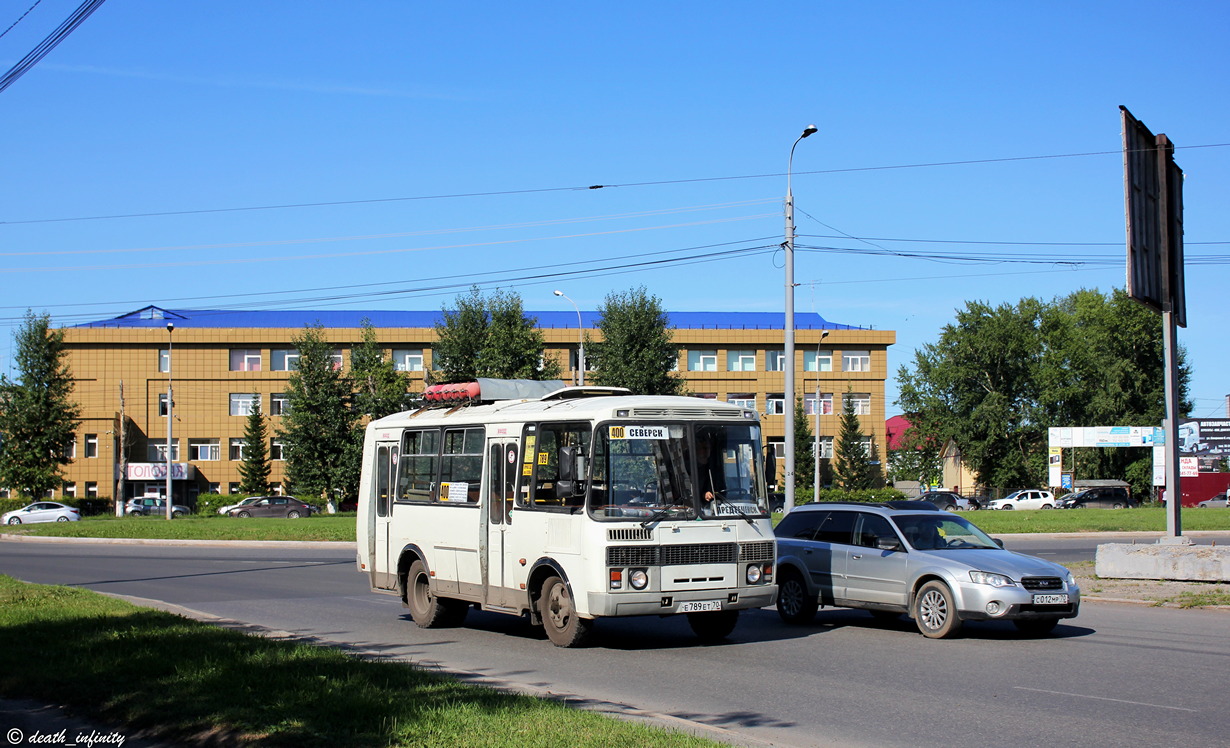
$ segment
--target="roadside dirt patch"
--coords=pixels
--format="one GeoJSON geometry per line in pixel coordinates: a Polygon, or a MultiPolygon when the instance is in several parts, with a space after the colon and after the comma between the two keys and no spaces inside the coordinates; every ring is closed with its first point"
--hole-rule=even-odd
{"type": "Polygon", "coordinates": [[[1230,584],[1217,582],[1186,582],[1180,581],[1100,578],[1094,575],[1094,562],[1065,564],[1076,578],[1084,598],[1127,601],[1169,607],[1208,607],[1230,609],[1230,584]]]}

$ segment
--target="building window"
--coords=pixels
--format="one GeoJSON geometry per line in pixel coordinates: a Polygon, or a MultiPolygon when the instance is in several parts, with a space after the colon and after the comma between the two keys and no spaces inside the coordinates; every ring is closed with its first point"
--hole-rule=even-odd
{"type": "Polygon", "coordinates": [[[6,499],[10,498],[10,489],[6,488],[0,488],[0,498],[6,499]]]}
{"type": "Polygon", "coordinates": [[[852,350],[843,352],[843,371],[852,372],[865,372],[870,371],[870,352],[865,350],[861,351],[856,351],[852,350]]]}
{"type": "Polygon", "coordinates": [[[285,443],[280,439],[271,439],[270,443],[269,458],[272,461],[283,461],[286,459],[285,454],[285,443]]]}
{"type": "Polygon", "coordinates": [[[688,353],[688,371],[717,371],[717,354],[715,350],[690,350],[688,353]]]}
{"type": "MultiPolygon", "coordinates": [[[[166,442],[148,443],[147,454],[149,462],[158,463],[164,463],[167,461],[166,450],[166,442]]],[[[179,460],[178,443],[179,439],[173,439],[171,444],[172,462],[179,460]]]]}
{"type": "Polygon", "coordinates": [[[240,493],[240,483],[236,482],[232,482],[228,484],[228,493],[233,495],[240,493]]]}
{"type": "Polygon", "coordinates": [[[818,439],[820,455],[819,453],[820,459],[833,459],[833,450],[834,438],[831,436],[823,436],[818,439]]]}
{"type": "Polygon", "coordinates": [[[332,368],[336,371],[341,370],[343,365],[343,353],[339,350],[335,350],[331,353],[330,357],[332,361],[332,368]]]}
{"type": "Polygon", "coordinates": [[[66,444],[63,453],[65,458],[72,459],[76,459],[76,443],[75,439],[66,444]]]}
{"type": "Polygon", "coordinates": [[[85,434],[84,438],[85,444],[85,458],[98,458],[98,434],[85,434]]]}
{"type": "Polygon", "coordinates": [[[271,351],[271,369],[274,371],[297,371],[300,352],[296,349],[275,349],[271,351]]]}
{"type": "Polygon", "coordinates": [[[784,350],[780,349],[765,349],[766,371],[785,371],[785,357],[784,350]]]}
{"type": "Polygon", "coordinates": [[[244,453],[246,445],[246,438],[230,438],[228,452],[230,461],[242,461],[244,458],[244,453]]]}
{"type": "Polygon", "coordinates": [[[162,373],[166,373],[170,371],[170,349],[159,349],[158,354],[158,371],[162,373]]]}
{"type": "Polygon", "coordinates": [[[869,393],[849,393],[844,396],[844,402],[848,402],[852,404],[854,415],[870,415],[871,411],[871,398],[869,393]]]}
{"type": "Polygon", "coordinates": [[[218,439],[189,439],[189,461],[216,461],[220,459],[220,444],[218,439]]]}
{"type": "Polygon", "coordinates": [[[814,372],[829,372],[833,370],[832,367],[833,355],[831,350],[820,350],[818,351],[806,350],[803,355],[804,361],[804,370],[814,372]]]}
{"type": "Polygon", "coordinates": [[[753,350],[728,350],[727,355],[727,371],[756,371],[756,352],[753,350]]]}
{"type": "Polygon", "coordinates": [[[862,446],[863,451],[870,459],[872,447],[872,441],[871,437],[867,436],[860,437],[860,442],[862,446]]]}
{"type": "Polygon", "coordinates": [[[220,482],[210,482],[207,486],[207,492],[214,495],[220,494],[220,482]]]}
{"type": "Polygon", "coordinates": [[[729,393],[727,401],[730,404],[749,409],[755,410],[756,406],[755,393],[729,393]]]}
{"type": "Polygon", "coordinates": [[[166,393],[162,393],[157,397],[159,398],[158,402],[159,416],[166,417],[168,414],[167,402],[168,402],[166,393]]]}
{"type": "Polygon", "coordinates": [[[819,404],[819,415],[831,415],[833,412],[833,393],[819,393],[819,399],[815,393],[808,393],[804,395],[804,410],[807,415],[817,415],[817,401],[819,404]]]}
{"type": "Polygon", "coordinates": [[[258,349],[230,349],[230,371],[261,371],[261,351],[258,349]]]}
{"type": "Polygon", "coordinates": [[[290,410],[289,399],[285,393],[273,393],[270,398],[269,415],[282,416],[288,414],[290,410]]]}
{"type": "Polygon", "coordinates": [[[395,370],[417,372],[424,370],[424,357],[422,349],[395,349],[393,352],[393,361],[395,370]]]}
{"type": "Polygon", "coordinates": [[[766,396],[766,415],[780,415],[785,413],[785,402],[784,393],[768,393],[766,396]]]}
{"type": "Polygon", "coordinates": [[[64,483],[62,487],[62,496],[69,498],[76,498],[76,483],[64,483]]]}
{"type": "Polygon", "coordinates": [[[251,415],[253,407],[260,402],[260,395],[251,393],[230,393],[230,415],[235,416],[247,416],[251,415]]]}
{"type": "Polygon", "coordinates": [[[85,482],[85,488],[86,498],[91,498],[95,499],[98,498],[98,492],[97,483],[92,481],[85,482]]]}

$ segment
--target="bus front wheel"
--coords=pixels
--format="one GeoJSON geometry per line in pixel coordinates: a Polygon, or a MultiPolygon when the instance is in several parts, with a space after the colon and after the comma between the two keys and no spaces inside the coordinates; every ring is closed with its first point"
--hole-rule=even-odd
{"type": "Polygon", "coordinates": [[[694,633],[704,643],[717,643],[727,638],[733,631],[738,620],[739,610],[731,611],[704,612],[688,613],[688,621],[694,633]]]}
{"type": "Polygon", "coordinates": [[[547,578],[538,601],[540,615],[546,633],[551,642],[558,647],[576,647],[584,645],[592,630],[592,620],[583,618],[578,615],[567,585],[558,577],[547,578]]]}
{"type": "Polygon", "coordinates": [[[468,604],[461,601],[437,597],[430,588],[430,579],[425,564],[421,561],[414,561],[407,572],[405,594],[412,619],[420,628],[433,628],[460,625],[468,611],[468,604]]]}

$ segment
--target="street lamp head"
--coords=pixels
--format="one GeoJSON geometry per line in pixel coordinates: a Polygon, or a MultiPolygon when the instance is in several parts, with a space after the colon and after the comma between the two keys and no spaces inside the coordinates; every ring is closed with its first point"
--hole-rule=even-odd
{"type": "Polygon", "coordinates": [[[553,293],[556,296],[562,296],[564,295],[562,291],[558,290],[554,290],[553,293]]]}
{"type": "Polygon", "coordinates": [[[825,329],[824,331],[823,329],[820,338],[821,341],[829,335],[829,330],[825,329]]]}
{"type": "Polygon", "coordinates": [[[166,326],[168,333],[172,332],[174,328],[174,324],[172,322],[168,322],[166,326]]]}
{"type": "Polygon", "coordinates": [[[818,128],[813,124],[809,124],[803,131],[801,137],[805,138],[817,132],[818,132],[818,128]]]}

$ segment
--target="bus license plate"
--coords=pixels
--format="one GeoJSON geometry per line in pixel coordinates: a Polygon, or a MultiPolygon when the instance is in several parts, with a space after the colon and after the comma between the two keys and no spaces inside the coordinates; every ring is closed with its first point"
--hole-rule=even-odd
{"type": "Polygon", "coordinates": [[[1069,603],[1069,599],[1067,594],[1035,594],[1033,597],[1033,604],[1038,605],[1065,605],[1069,603]]]}
{"type": "Polygon", "coordinates": [[[678,613],[719,611],[722,611],[722,601],[691,601],[682,603],[681,602],[678,613]]]}

